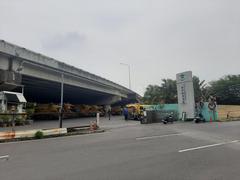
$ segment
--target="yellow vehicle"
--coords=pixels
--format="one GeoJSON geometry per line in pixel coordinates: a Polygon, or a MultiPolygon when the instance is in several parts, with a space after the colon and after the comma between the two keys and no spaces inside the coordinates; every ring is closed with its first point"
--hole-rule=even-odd
{"type": "Polygon", "coordinates": [[[126,106],[128,110],[128,119],[140,120],[144,115],[144,111],[146,108],[145,106],[147,105],[137,104],[130,104],[126,106]]]}

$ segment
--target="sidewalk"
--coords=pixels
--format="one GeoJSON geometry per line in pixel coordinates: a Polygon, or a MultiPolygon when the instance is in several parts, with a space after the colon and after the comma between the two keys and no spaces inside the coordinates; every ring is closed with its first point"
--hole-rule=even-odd
{"type": "MultiPolygon", "coordinates": [[[[100,128],[108,129],[125,127],[130,126],[132,126],[140,124],[140,122],[138,121],[125,121],[123,118],[123,116],[112,116],[110,121],[108,118],[102,117],[100,117],[100,128]]],[[[59,121],[57,120],[43,120],[41,121],[34,121],[32,125],[18,126],[14,127],[14,130],[24,130],[37,129],[41,129],[58,128],[59,126],[59,121]]],[[[92,121],[94,121],[97,119],[94,117],[90,118],[86,118],[68,119],[64,119],[63,122],[63,127],[68,127],[79,126],[90,125],[91,120],[92,121]]],[[[7,127],[5,128],[0,128],[0,132],[9,131],[13,130],[12,129],[12,127],[7,127]]]]}

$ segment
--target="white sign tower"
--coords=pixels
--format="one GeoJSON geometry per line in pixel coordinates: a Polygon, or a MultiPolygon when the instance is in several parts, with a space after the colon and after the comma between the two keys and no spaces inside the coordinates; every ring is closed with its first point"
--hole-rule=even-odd
{"type": "Polygon", "coordinates": [[[185,119],[193,119],[195,116],[195,106],[194,93],[193,82],[192,73],[191,71],[187,71],[187,72],[180,73],[176,75],[177,79],[177,83],[178,101],[180,117],[184,120],[185,119]]]}

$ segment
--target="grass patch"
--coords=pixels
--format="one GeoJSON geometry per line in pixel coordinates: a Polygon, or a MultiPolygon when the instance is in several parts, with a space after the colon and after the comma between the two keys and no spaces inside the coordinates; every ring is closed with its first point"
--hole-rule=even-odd
{"type": "Polygon", "coordinates": [[[36,132],[34,137],[37,139],[41,139],[45,136],[44,135],[42,131],[38,131],[36,132]]]}
{"type": "Polygon", "coordinates": [[[221,121],[228,121],[239,120],[240,118],[240,105],[218,105],[217,109],[218,113],[218,119],[221,121]]]}

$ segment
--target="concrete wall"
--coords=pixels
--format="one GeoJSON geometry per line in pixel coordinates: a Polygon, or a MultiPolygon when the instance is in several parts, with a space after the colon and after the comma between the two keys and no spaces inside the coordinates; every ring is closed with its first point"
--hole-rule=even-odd
{"type": "MultiPolygon", "coordinates": [[[[175,111],[179,113],[179,119],[181,119],[181,115],[180,111],[179,106],[178,104],[166,104],[162,105],[148,105],[147,110],[160,110],[175,111]]],[[[205,102],[203,107],[201,109],[201,113],[203,116],[203,117],[207,122],[214,121],[218,120],[218,111],[214,112],[210,110],[209,111],[208,104],[209,103],[205,102]]]]}
{"type": "Polygon", "coordinates": [[[5,70],[9,69],[8,68],[8,64],[9,62],[8,57],[4,56],[1,56],[0,54],[0,69],[5,70]]]}

